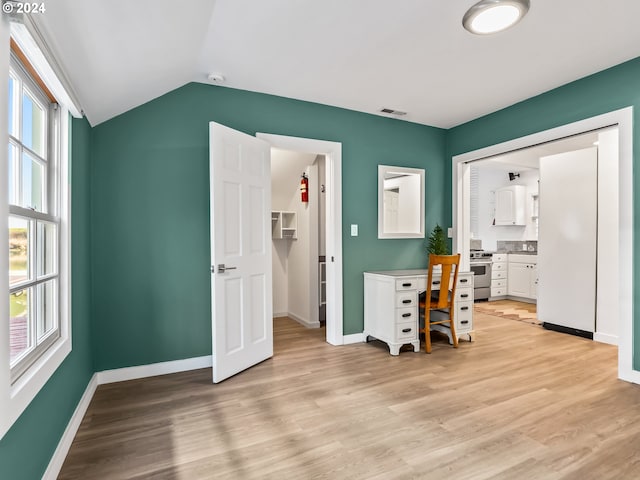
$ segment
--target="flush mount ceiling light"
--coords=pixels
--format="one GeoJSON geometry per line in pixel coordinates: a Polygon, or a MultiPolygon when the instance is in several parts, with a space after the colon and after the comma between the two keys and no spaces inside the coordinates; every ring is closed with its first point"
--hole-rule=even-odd
{"type": "Polygon", "coordinates": [[[528,11],[530,4],[529,0],[482,0],[470,8],[465,14],[462,22],[465,29],[472,33],[482,35],[495,33],[506,29],[514,25],[523,18],[528,11]]]}

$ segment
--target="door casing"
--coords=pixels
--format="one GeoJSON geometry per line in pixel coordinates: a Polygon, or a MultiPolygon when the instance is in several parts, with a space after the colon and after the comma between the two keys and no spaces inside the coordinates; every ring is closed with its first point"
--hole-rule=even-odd
{"type": "Polygon", "coordinates": [[[333,345],[341,345],[345,343],[343,333],[343,293],[342,270],[342,224],[341,165],[342,161],[341,148],[341,143],[328,141],[263,133],[257,133],[256,137],[266,140],[273,147],[286,150],[324,155],[326,159],[326,251],[327,299],[326,322],[326,341],[333,345]]]}
{"type": "Polygon", "coordinates": [[[614,126],[618,126],[618,187],[618,199],[617,212],[611,212],[618,217],[619,249],[617,258],[611,260],[616,263],[618,274],[618,287],[614,294],[619,301],[618,356],[618,379],[640,384],[640,371],[633,369],[633,261],[633,167],[633,106],[621,109],[565,125],[458,155],[452,157],[452,204],[453,248],[462,254],[462,270],[469,270],[470,210],[470,169],[469,162],[502,154],[579,134],[614,126]]]}

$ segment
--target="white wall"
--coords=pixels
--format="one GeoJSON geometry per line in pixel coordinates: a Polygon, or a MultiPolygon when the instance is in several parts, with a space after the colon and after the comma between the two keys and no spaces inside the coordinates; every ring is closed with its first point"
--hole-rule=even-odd
{"type": "Polygon", "coordinates": [[[319,326],[317,302],[318,236],[318,215],[319,209],[317,192],[319,188],[317,164],[313,164],[318,156],[314,154],[303,154],[273,149],[271,162],[272,170],[272,210],[294,211],[297,215],[297,240],[276,239],[272,241],[273,249],[273,292],[274,316],[288,316],[308,326],[319,326]],[[305,171],[309,177],[309,202],[305,203],[301,201],[299,188],[301,175],[305,171]]]}
{"type": "Polygon", "coordinates": [[[537,234],[535,224],[532,219],[533,193],[538,193],[539,171],[534,169],[519,171],[520,177],[511,182],[506,171],[478,165],[471,168],[478,168],[478,232],[472,232],[474,238],[482,240],[482,247],[486,250],[496,250],[498,240],[524,240],[537,240],[537,234]],[[495,210],[495,190],[509,185],[524,185],[526,189],[525,200],[526,226],[497,226],[493,225],[495,210]]]}

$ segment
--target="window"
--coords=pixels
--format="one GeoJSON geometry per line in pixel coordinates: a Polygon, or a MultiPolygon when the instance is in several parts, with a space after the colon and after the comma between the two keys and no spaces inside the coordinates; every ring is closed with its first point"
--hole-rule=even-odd
{"type": "Polygon", "coordinates": [[[0,269],[8,273],[0,274],[0,440],[4,436],[71,352],[71,296],[70,245],[71,223],[70,213],[70,115],[80,117],[81,113],[67,83],[61,83],[64,77],[47,46],[28,23],[10,23],[11,48],[0,48],[0,85],[8,101],[0,102],[0,125],[9,140],[0,150],[0,216],[6,216],[4,226],[0,230],[0,269]]]}
{"type": "Polygon", "coordinates": [[[59,154],[57,137],[59,120],[58,106],[48,98],[16,56],[12,54],[10,62],[8,98],[8,124],[9,130],[7,187],[9,211],[9,330],[11,379],[15,382],[60,336],[59,308],[60,276],[59,272],[60,216],[59,154]]]}

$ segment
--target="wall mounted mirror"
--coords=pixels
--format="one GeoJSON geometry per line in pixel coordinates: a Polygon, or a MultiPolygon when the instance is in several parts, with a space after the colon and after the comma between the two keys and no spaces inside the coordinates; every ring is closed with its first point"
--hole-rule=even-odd
{"type": "Polygon", "coordinates": [[[425,178],[425,169],[378,165],[378,238],[424,238],[425,178]]]}

